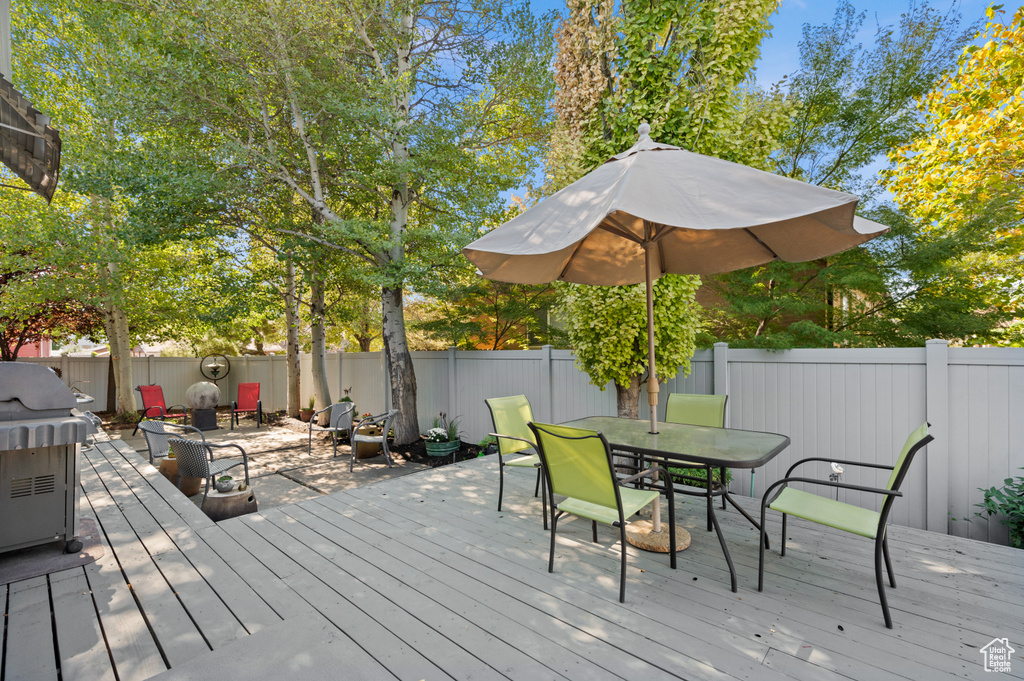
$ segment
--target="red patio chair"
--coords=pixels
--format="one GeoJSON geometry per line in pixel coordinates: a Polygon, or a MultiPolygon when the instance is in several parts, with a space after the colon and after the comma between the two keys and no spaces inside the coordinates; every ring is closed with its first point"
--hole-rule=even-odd
{"type": "Polygon", "coordinates": [[[260,397],[260,383],[242,383],[238,384],[238,399],[232,403],[232,407],[231,430],[238,422],[238,414],[246,412],[257,412],[257,428],[259,428],[262,420],[262,407],[260,397]]]}
{"type": "MultiPolygon", "coordinates": [[[[160,385],[153,384],[137,386],[136,390],[140,392],[143,403],[143,410],[139,422],[146,418],[164,420],[168,418],[182,418],[185,425],[187,425],[188,416],[184,405],[176,405],[166,406],[164,396],[160,385]],[[181,408],[181,413],[172,413],[169,409],[181,408]]],[[[137,422],[133,436],[138,432],[138,426],[137,422]]]]}

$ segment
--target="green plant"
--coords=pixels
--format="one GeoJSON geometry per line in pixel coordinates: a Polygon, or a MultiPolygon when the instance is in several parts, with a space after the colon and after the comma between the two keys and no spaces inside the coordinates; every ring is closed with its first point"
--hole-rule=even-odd
{"type": "Polygon", "coordinates": [[[138,412],[131,411],[117,412],[112,418],[112,423],[127,424],[134,424],[139,418],[138,412]]]}
{"type": "Polygon", "coordinates": [[[308,404],[308,409],[310,410],[314,410],[315,406],[315,396],[311,396],[309,399],[308,404]]]}
{"type": "MultiPolygon", "coordinates": [[[[702,468],[680,468],[670,467],[668,470],[675,482],[703,489],[706,488],[706,469],[702,468]]],[[[712,481],[717,483],[721,481],[719,469],[712,469],[712,481]]],[[[733,477],[730,469],[726,469],[726,485],[731,481],[733,477]]]]}
{"type": "Polygon", "coordinates": [[[497,447],[497,438],[492,435],[488,435],[478,442],[478,447],[480,448],[479,457],[482,457],[489,453],[491,447],[497,447]]]}
{"type": "Polygon", "coordinates": [[[458,421],[460,417],[455,417],[448,421],[446,413],[441,412],[438,417],[434,418],[432,428],[426,433],[426,440],[429,442],[454,442],[461,440],[458,421]]]}
{"type": "Polygon", "coordinates": [[[233,476],[225,475],[220,477],[216,480],[219,482],[224,482],[233,480],[233,476]]]}
{"type": "MultiPolygon", "coordinates": [[[[1002,489],[994,487],[987,489],[979,488],[984,494],[984,502],[975,505],[982,508],[985,515],[990,516],[999,514],[1006,516],[999,521],[1009,528],[1009,545],[1018,548],[1024,548],[1024,475],[1016,478],[1006,478],[1002,489]]],[[[977,512],[975,516],[984,517],[983,512],[977,512]]]]}

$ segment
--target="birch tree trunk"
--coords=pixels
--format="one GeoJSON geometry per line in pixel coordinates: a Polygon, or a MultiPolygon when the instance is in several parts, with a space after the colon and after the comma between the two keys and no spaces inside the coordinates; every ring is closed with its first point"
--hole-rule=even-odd
{"type": "MultiPolygon", "coordinates": [[[[109,300],[103,310],[103,318],[114,374],[116,397],[116,414],[132,414],[137,411],[133,388],[133,372],[129,328],[127,316],[122,307],[109,300]]],[[[111,263],[107,268],[111,279],[110,284],[116,286],[118,269],[117,264],[111,263]]]]}
{"type": "Polygon", "coordinates": [[[399,409],[399,415],[395,422],[395,444],[408,444],[417,440],[420,436],[416,406],[417,387],[415,374],[406,338],[404,319],[402,288],[396,287],[385,287],[382,291],[383,315],[383,336],[386,366],[391,385],[392,397],[392,407],[399,409]]]}
{"type": "Polygon", "coordinates": [[[396,93],[393,100],[395,114],[390,143],[393,161],[398,169],[397,180],[392,186],[390,231],[391,243],[386,260],[399,279],[382,286],[383,340],[388,375],[391,381],[392,407],[400,411],[395,423],[395,444],[408,444],[419,438],[419,431],[416,398],[416,378],[408,346],[404,318],[402,270],[404,263],[404,237],[407,231],[411,196],[407,166],[410,159],[406,129],[409,124],[410,86],[407,80],[411,69],[410,55],[412,46],[414,18],[411,8],[406,6],[401,17],[396,59],[398,73],[395,81],[404,85],[396,93]]]}
{"type": "Polygon", "coordinates": [[[286,349],[287,395],[287,415],[293,418],[299,418],[300,402],[300,368],[299,345],[299,307],[300,301],[297,292],[295,269],[293,259],[289,255],[286,266],[286,284],[285,311],[287,332],[286,349]]]}
{"type": "Polygon", "coordinates": [[[317,267],[312,274],[310,302],[311,314],[311,370],[316,410],[323,409],[332,403],[329,386],[327,379],[326,358],[326,307],[325,303],[326,289],[326,282],[321,269],[317,267]]]}

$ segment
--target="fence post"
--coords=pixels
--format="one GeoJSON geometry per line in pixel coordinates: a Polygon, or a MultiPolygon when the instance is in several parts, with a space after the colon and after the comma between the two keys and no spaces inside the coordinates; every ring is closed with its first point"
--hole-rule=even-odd
{"type": "MultiPolygon", "coordinates": [[[[727,395],[729,378],[728,355],[729,345],[724,342],[714,343],[713,350],[713,382],[715,395],[727,395]]],[[[726,426],[729,425],[727,416],[726,426]]]]}
{"type": "MultiPolygon", "coordinates": [[[[67,354],[62,354],[60,358],[60,364],[61,376],[66,385],[71,386],[70,369],[70,363],[67,354]]],[[[81,392],[86,392],[85,388],[80,388],[81,392]]],[[[88,393],[91,394],[93,391],[89,389],[88,393]]]]}
{"type": "Polygon", "coordinates": [[[926,418],[930,425],[929,432],[936,439],[927,446],[926,467],[926,529],[946,534],[950,533],[949,482],[949,454],[948,435],[949,431],[948,354],[948,341],[940,339],[931,339],[926,342],[926,418]]]}
{"type": "Polygon", "coordinates": [[[455,346],[449,346],[447,353],[448,364],[447,368],[448,380],[448,400],[447,413],[452,417],[458,414],[458,386],[456,370],[457,350],[455,346]]]}
{"type": "Polygon", "coordinates": [[[543,355],[542,378],[542,383],[545,387],[546,403],[546,409],[545,416],[548,423],[554,423],[553,393],[552,366],[552,345],[548,344],[542,346],[543,355]]]}

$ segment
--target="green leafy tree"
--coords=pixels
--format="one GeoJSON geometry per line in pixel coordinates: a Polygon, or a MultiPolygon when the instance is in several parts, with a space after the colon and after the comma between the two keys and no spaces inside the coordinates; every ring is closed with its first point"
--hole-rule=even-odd
{"type": "MultiPolygon", "coordinates": [[[[792,108],[791,124],[781,130],[779,149],[771,156],[771,170],[814,184],[861,195],[863,211],[879,189],[873,179],[863,177],[864,170],[890,150],[916,136],[918,115],[913,102],[929,90],[971,35],[956,12],[941,13],[926,4],[912,5],[895,26],[879,25],[870,48],[860,45],[866,15],[845,1],[838,6],[832,23],[805,27],[800,45],[800,69],[781,85],[792,108]]],[[[894,231],[859,248],[813,263],[772,262],[759,267],[709,278],[700,298],[709,311],[708,330],[701,343],[725,340],[736,346],[776,349],[805,346],[860,345],[913,342],[917,332],[901,336],[900,331],[918,327],[894,322],[905,303],[920,302],[935,288],[924,272],[933,268],[932,254],[907,249],[919,241],[908,233],[907,224],[888,213],[883,215],[894,231]],[[908,283],[904,274],[919,271],[926,278],[908,283]]],[[[965,320],[970,311],[965,309],[953,316],[965,320]]]]}
{"type": "MultiPolygon", "coordinates": [[[[306,243],[294,256],[306,261],[315,329],[326,316],[327,258],[308,244],[349,255],[366,272],[365,281],[380,290],[384,348],[395,406],[401,415],[395,426],[398,443],[419,438],[415,377],[405,333],[404,292],[430,277],[436,262],[452,255],[500,205],[499,192],[518,184],[528,172],[543,136],[550,34],[545,24],[534,19],[525,5],[512,7],[496,1],[396,3],[373,0],[355,3],[280,1],[253,5],[219,0],[198,6],[152,0],[124,10],[120,26],[136,31],[132,54],[139,78],[152,95],[144,107],[153,116],[179,126],[190,121],[196,136],[211,140],[225,166],[258,183],[286,186],[301,203],[310,219],[277,231],[306,243]]],[[[314,338],[314,355],[322,350],[326,333],[314,338]]]]}
{"type": "MultiPolygon", "coordinates": [[[[634,143],[639,123],[649,122],[654,139],[733,161],[764,167],[775,144],[775,136],[788,117],[787,105],[777,93],[760,93],[748,83],[761,41],[770,28],[766,18],[776,7],[774,0],[714,2],[691,0],[677,3],[624,1],[620,3],[573,1],[558,33],[555,110],[558,117],[549,158],[546,191],[555,191],[634,143]]],[[[610,379],[616,386],[619,415],[637,418],[640,387],[647,364],[645,287],[608,287],[560,286],[561,313],[581,368],[602,388],[610,379]]],[[[667,275],[656,282],[656,351],[663,377],[673,376],[679,366],[687,368],[700,324],[699,307],[693,303],[700,277],[667,275]]]]}
{"type": "Polygon", "coordinates": [[[1024,276],[1024,190],[1020,187],[1024,166],[1024,55],[1024,8],[1006,20],[997,19],[997,8],[988,9],[989,24],[961,54],[955,67],[920,102],[920,136],[894,150],[890,157],[895,164],[885,179],[899,206],[915,219],[917,238],[926,245],[956,244],[936,254],[934,267],[949,276],[935,287],[934,306],[938,312],[950,308],[952,300],[962,302],[954,311],[961,317],[971,316],[974,326],[962,325],[944,336],[962,339],[966,343],[982,342],[1024,345],[1023,323],[1024,297],[1019,284],[1024,276]]]}
{"type": "Polygon", "coordinates": [[[49,206],[38,196],[8,190],[4,198],[4,209],[0,215],[0,293],[0,360],[15,361],[20,349],[28,343],[49,339],[57,343],[79,336],[87,336],[102,328],[99,311],[88,303],[90,289],[88,271],[81,264],[76,255],[81,242],[72,222],[67,219],[66,196],[57,196],[57,205],[49,206]]]}

